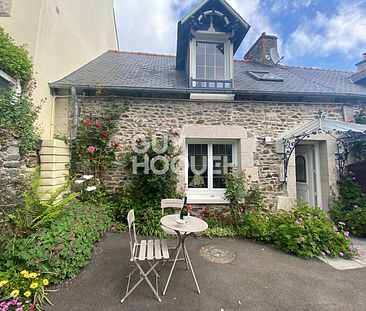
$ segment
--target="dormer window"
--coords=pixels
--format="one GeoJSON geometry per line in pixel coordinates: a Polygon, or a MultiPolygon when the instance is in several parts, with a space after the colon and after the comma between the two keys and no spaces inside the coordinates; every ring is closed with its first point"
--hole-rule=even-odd
{"type": "Polygon", "coordinates": [[[231,94],[233,87],[233,57],[236,50],[238,49],[250,26],[224,0],[205,0],[178,23],[178,35],[176,65],[176,70],[186,70],[189,78],[189,87],[192,88],[191,98],[193,93],[197,94],[202,93],[223,93],[231,94]]]}
{"type": "MultiPolygon", "coordinates": [[[[196,79],[209,80],[221,80],[221,81],[225,79],[225,48],[223,43],[203,42],[196,42],[196,79]]],[[[201,87],[215,87],[215,83],[202,81],[201,87]]],[[[217,87],[224,87],[223,82],[219,82],[217,87]]]]}

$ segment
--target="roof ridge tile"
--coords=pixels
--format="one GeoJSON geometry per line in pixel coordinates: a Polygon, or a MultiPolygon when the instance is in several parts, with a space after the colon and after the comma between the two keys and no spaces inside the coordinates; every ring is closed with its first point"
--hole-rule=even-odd
{"type": "Polygon", "coordinates": [[[157,56],[172,57],[176,57],[175,55],[169,54],[163,54],[157,53],[145,52],[133,51],[129,51],[117,50],[109,49],[108,52],[115,53],[131,54],[136,55],[140,55],[157,56]]]}

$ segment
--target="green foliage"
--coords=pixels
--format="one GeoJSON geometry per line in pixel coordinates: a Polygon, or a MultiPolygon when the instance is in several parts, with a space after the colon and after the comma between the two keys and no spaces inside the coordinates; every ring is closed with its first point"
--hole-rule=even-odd
{"type": "Polygon", "coordinates": [[[33,66],[28,53],[26,49],[22,46],[17,46],[12,38],[6,33],[2,27],[0,27],[0,69],[4,71],[13,77],[19,78],[23,88],[31,79],[33,70],[33,66]]]}
{"type": "Polygon", "coordinates": [[[162,135],[164,138],[154,140],[153,136],[150,134],[146,137],[142,133],[135,138],[134,144],[127,149],[124,159],[125,167],[129,170],[131,174],[129,178],[130,186],[130,192],[133,198],[137,200],[141,199],[145,201],[155,202],[160,204],[161,199],[166,198],[171,198],[176,196],[177,181],[177,173],[173,166],[177,164],[181,150],[174,144],[174,140],[171,134],[162,135]],[[142,167],[138,167],[134,170],[135,163],[146,163],[148,167],[147,171],[142,167]],[[169,168],[163,173],[158,173],[156,171],[160,171],[165,167],[169,168]],[[151,161],[155,161],[154,167],[156,172],[150,166],[151,161]]]}
{"type": "Polygon", "coordinates": [[[291,253],[303,258],[307,258],[320,255],[338,257],[350,258],[359,254],[352,246],[352,242],[348,237],[349,233],[342,223],[337,226],[331,221],[327,217],[325,212],[318,208],[313,208],[306,204],[300,204],[291,211],[266,212],[262,211],[246,212],[243,218],[243,223],[239,231],[242,236],[261,240],[272,244],[276,247],[286,252],[291,253]]]}
{"type": "Polygon", "coordinates": [[[23,196],[23,203],[15,209],[14,213],[7,216],[15,228],[15,235],[20,236],[26,236],[36,229],[50,224],[60,213],[66,204],[76,197],[79,193],[73,193],[65,194],[69,187],[70,183],[67,183],[55,190],[41,193],[39,190],[40,182],[40,170],[38,167],[26,186],[23,196]]]}
{"type": "Polygon", "coordinates": [[[91,257],[93,248],[93,243],[99,240],[110,226],[112,220],[110,210],[104,207],[100,207],[92,204],[72,204],[63,210],[57,219],[48,227],[40,230],[26,238],[9,242],[6,246],[0,253],[0,271],[18,271],[23,267],[29,267],[31,270],[48,272],[53,283],[59,283],[61,280],[75,276],[80,270],[84,266],[88,263],[91,257]]]}
{"type": "Polygon", "coordinates": [[[204,233],[204,235],[210,237],[210,238],[215,237],[232,237],[236,236],[236,232],[233,226],[228,224],[227,225],[221,224],[223,225],[218,225],[211,227],[208,228],[204,233]]]}
{"type": "Polygon", "coordinates": [[[230,211],[233,221],[235,227],[237,227],[241,220],[241,216],[240,203],[243,203],[248,189],[248,180],[246,175],[244,171],[234,167],[233,171],[225,175],[225,188],[226,186],[225,195],[225,199],[230,200],[230,211]]]}
{"type": "Polygon", "coordinates": [[[311,207],[302,203],[299,207],[291,212],[283,212],[271,221],[275,227],[273,238],[276,247],[287,252],[293,253],[301,257],[306,258],[322,254],[323,253],[333,257],[340,257],[351,258],[356,254],[352,251],[352,241],[347,237],[349,232],[344,230],[344,226],[337,226],[332,222],[327,219],[325,212],[318,208],[311,207]]]}
{"type": "Polygon", "coordinates": [[[341,176],[339,183],[339,199],[335,202],[333,204],[330,211],[330,215],[333,221],[337,223],[340,222],[344,222],[347,230],[349,230],[353,235],[361,237],[366,237],[366,194],[363,193],[361,188],[352,174],[351,173],[348,175],[341,176]]]}
{"type": "MultiPolygon", "coordinates": [[[[357,161],[361,161],[366,160],[366,141],[364,137],[363,138],[359,138],[358,136],[358,138],[355,142],[353,147],[352,150],[357,161]]],[[[361,124],[366,124],[366,112],[364,108],[355,119],[356,123],[361,124]]]]}
{"type": "Polygon", "coordinates": [[[115,211],[116,220],[125,223],[127,214],[130,209],[134,209],[136,217],[136,229],[139,234],[148,235],[161,236],[165,235],[160,226],[161,212],[161,208],[160,203],[162,198],[174,198],[179,196],[176,191],[177,187],[177,173],[172,165],[172,162],[176,164],[180,150],[174,143],[173,135],[169,134],[165,135],[166,140],[157,138],[156,143],[151,135],[146,136],[141,134],[135,137],[134,145],[129,147],[126,152],[124,159],[125,168],[130,172],[128,187],[118,197],[114,199],[115,211]],[[144,163],[148,163],[149,168],[146,172],[141,166],[134,170],[134,163],[144,163]],[[150,161],[156,159],[154,166],[157,171],[150,169],[150,161]],[[169,167],[165,172],[158,173],[164,166],[169,167]]]}
{"type": "Polygon", "coordinates": [[[79,124],[77,132],[77,138],[71,142],[71,149],[72,153],[71,164],[71,171],[72,175],[83,174],[93,175],[95,179],[100,180],[105,170],[114,167],[116,159],[116,153],[119,147],[119,143],[111,141],[115,132],[116,121],[109,119],[97,120],[93,120],[82,120],[79,124]]]}
{"type": "Polygon", "coordinates": [[[260,240],[266,242],[271,242],[273,233],[271,223],[272,214],[269,211],[268,213],[261,211],[244,211],[241,224],[238,231],[239,235],[243,237],[251,238],[256,240],[260,240]]]}
{"type": "MultiPolygon", "coordinates": [[[[20,137],[20,153],[23,155],[32,151],[39,138],[38,130],[35,124],[38,116],[39,109],[38,107],[34,107],[30,100],[23,94],[16,94],[10,91],[6,91],[2,90],[0,93],[0,129],[8,130],[20,137]]],[[[0,145],[1,143],[1,137],[0,139],[0,145]]]]}

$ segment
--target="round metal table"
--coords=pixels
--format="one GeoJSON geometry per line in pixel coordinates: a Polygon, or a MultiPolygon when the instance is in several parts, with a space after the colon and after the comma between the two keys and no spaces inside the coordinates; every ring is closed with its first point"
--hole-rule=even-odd
{"type": "Polygon", "coordinates": [[[207,223],[201,219],[191,216],[187,216],[185,224],[178,223],[177,221],[180,217],[179,213],[172,215],[166,215],[160,219],[161,225],[173,230],[176,232],[179,238],[179,243],[175,250],[176,254],[173,263],[168,279],[163,292],[163,296],[166,293],[169,283],[180,253],[183,250],[184,259],[186,264],[186,268],[191,271],[193,278],[197,288],[198,293],[200,293],[200,289],[195,275],[189,255],[186,246],[186,237],[191,234],[205,231],[208,227],[207,223]]]}

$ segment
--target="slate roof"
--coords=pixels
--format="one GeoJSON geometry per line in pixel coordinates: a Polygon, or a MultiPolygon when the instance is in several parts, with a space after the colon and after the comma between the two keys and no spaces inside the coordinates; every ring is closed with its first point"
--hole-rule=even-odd
{"type": "MultiPolygon", "coordinates": [[[[72,86],[86,89],[96,85],[103,88],[128,89],[147,89],[160,91],[164,90],[175,92],[190,92],[186,72],[175,70],[175,56],[143,53],[115,51],[108,51],[62,79],[49,84],[51,88],[68,88],[72,86]]],[[[366,97],[366,87],[351,83],[349,79],[354,73],[343,71],[286,66],[282,65],[270,67],[251,61],[243,61],[235,60],[234,65],[234,93],[254,94],[298,94],[344,96],[355,96],[366,97]],[[267,81],[258,81],[246,73],[251,70],[268,71],[283,79],[283,82],[267,81]]]]}

